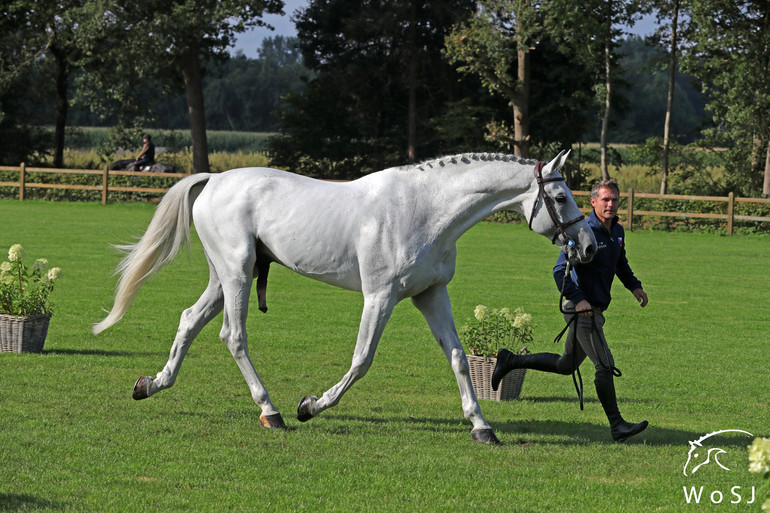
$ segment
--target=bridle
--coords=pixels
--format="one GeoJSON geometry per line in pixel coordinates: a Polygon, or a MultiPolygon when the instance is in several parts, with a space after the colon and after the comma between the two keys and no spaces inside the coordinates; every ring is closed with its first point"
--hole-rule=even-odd
{"type": "Polygon", "coordinates": [[[538,195],[535,199],[529,221],[529,229],[532,230],[532,224],[540,198],[542,198],[545,206],[551,219],[556,226],[556,231],[552,239],[552,243],[555,244],[558,237],[565,245],[572,241],[570,237],[566,234],[566,229],[572,225],[579,222],[584,219],[583,214],[565,223],[560,221],[550,198],[546,193],[544,184],[549,182],[566,181],[566,178],[560,176],[547,178],[543,178],[542,172],[545,162],[539,161],[534,168],[534,173],[539,189],[538,195]]]}

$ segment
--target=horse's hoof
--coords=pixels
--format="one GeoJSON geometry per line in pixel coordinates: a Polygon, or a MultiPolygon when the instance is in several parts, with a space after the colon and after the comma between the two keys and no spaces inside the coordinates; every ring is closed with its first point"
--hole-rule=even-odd
{"type": "Polygon", "coordinates": [[[494,433],[492,429],[480,429],[471,432],[472,438],[474,442],[489,444],[494,444],[492,445],[500,444],[499,440],[494,433]]]}
{"type": "Polygon", "coordinates": [[[316,396],[305,396],[300,402],[297,409],[297,419],[302,422],[305,422],[309,420],[313,417],[312,411],[315,404],[318,399],[316,396]]]}
{"type": "Polygon", "coordinates": [[[134,386],[132,396],[134,400],[139,400],[147,398],[150,396],[150,387],[154,379],[148,376],[143,376],[138,379],[134,386]]]}
{"type": "Polygon", "coordinates": [[[260,415],[260,423],[262,427],[269,429],[288,429],[280,413],[276,413],[271,415],[260,415]]]}

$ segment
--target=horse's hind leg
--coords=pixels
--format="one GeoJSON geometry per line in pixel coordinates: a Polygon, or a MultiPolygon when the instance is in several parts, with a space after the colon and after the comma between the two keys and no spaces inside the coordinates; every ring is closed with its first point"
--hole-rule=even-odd
{"type": "Polygon", "coordinates": [[[484,419],[470,379],[469,366],[465,352],[461,344],[454,324],[448,292],[445,286],[434,286],[412,298],[412,302],[424,316],[436,340],[444,352],[455,374],[460,392],[464,416],[472,422],[473,426],[471,434],[474,441],[485,443],[499,443],[492,429],[484,419]]]}
{"type": "Polygon", "coordinates": [[[162,371],[154,379],[145,375],[138,379],[134,387],[133,398],[138,400],[146,398],[159,391],[173,386],[184,358],[192,342],[204,326],[223,309],[223,296],[221,284],[214,269],[210,266],[210,277],[208,286],[196,303],[182,313],[178,329],[170,353],[169,359],[162,371]]]}
{"type": "Polygon", "coordinates": [[[263,427],[270,428],[287,428],[278,410],[271,401],[267,390],[261,382],[250,358],[245,327],[247,315],[251,277],[236,271],[234,278],[232,274],[227,280],[223,280],[223,288],[225,295],[224,314],[223,325],[220,334],[221,339],[229,349],[248,385],[254,402],[261,408],[260,422],[263,427]]]}

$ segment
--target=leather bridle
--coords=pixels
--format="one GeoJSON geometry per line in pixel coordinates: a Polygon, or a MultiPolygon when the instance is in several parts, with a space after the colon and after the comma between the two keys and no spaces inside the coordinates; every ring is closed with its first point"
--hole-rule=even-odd
{"type": "Polygon", "coordinates": [[[538,195],[535,199],[529,221],[529,229],[532,230],[532,224],[540,198],[542,198],[549,215],[556,227],[556,231],[552,239],[552,243],[555,244],[558,237],[566,246],[572,239],[566,233],[566,229],[572,225],[579,222],[584,219],[583,214],[565,223],[560,221],[550,198],[545,191],[545,184],[551,182],[566,181],[565,177],[557,176],[543,179],[542,172],[545,162],[539,161],[534,168],[534,173],[539,189],[538,195]]]}

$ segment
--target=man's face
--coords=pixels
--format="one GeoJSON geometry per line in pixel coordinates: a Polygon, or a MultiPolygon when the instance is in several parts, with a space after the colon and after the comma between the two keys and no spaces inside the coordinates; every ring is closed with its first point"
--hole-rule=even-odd
{"type": "Polygon", "coordinates": [[[611,189],[606,187],[601,187],[597,192],[596,198],[591,197],[591,203],[598,218],[603,222],[613,219],[617,213],[619,205],[619,195],[611,189]]]}

